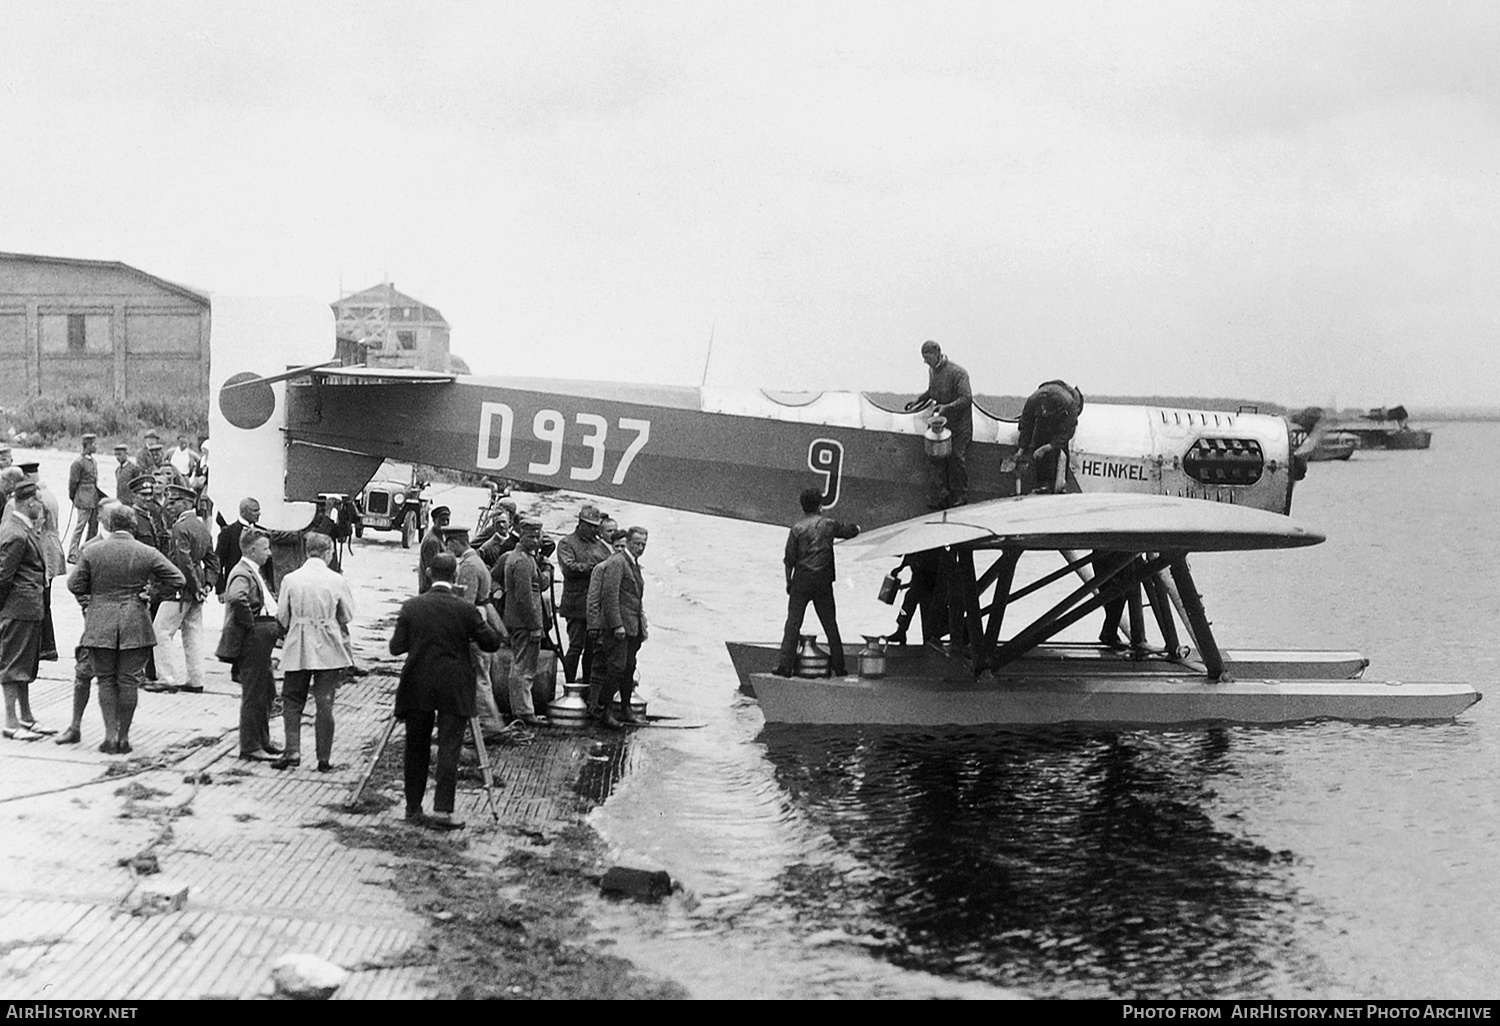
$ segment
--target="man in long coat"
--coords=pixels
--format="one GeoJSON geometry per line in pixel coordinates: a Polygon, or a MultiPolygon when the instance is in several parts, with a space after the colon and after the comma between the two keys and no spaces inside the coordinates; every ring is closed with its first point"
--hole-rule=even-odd
{"type": "Polygon", "coordinates": [[[133,537],[134,512],[122,506],[112,505],[107,510],[109,537],[82,549],[77,566],[67,584],[85,607],[84,630],[79,643],[88,649],[91,668],[98,681],[99,702],[107,735],[99,750],[112,754],[128,754],[131,750],[129,736],[147,656],[157,641],[142,593],[154,586],[165,589],[182,587],[186,579],[163,554],[133,537]]]}
{"type": "Polygon", "coordinates": [[[541,593],[541,575],[537,561],[540,544],[541,521],[526,518],[523,523],[517,546],[505,555],[501,563],[505,605],[503,619],[512,656],[508,687],[511,714],[529,727],[545,725],[546,721],[536,713],[531,692],[537,671],[540,644],[546,635],[541,593]]]}
{"type": "Polygon", "coordinates": [[[12,491],[12,507],[0,524],[0,683],[3,687],[6,720],[3,737],[16,740],[34,740],[52,731],[39,731],[29,703],[29,684],[37,678],[43,631],[46,565],[39,531],[45,510],[35,483],[23,480],[12,491]]]}
{"type": "Polygon", "coordinates": [[[419,560],[417,570],[419,594],[427,592],[431,582],[429,571],[431,560],[444,550],[443,530],[448,526],[450,518],[450,509],[446,506],[438,506],[431,510],[428,530],[422,535],[419,545],[419,560]]]}
{"type": "Polygon", "coordinates": [[[310,691],[316,705],[315,744],[319,772],[332,771],[331,753],[334,734],[334,700],[336,687],[353,663],[348,627],[353,615],[353,597],[346,579],[327,564],[333,553],[333,539],[318,532],[308,532],[306,544],[307,558],[303,565],[283,578],[277,616],[285,635],[281,665],[284,672],[283,694],[284,754],[271,765],[278,770],[300,765],[301,717],[310,691]]]}
{"type": "Polygon", "coordinates": [[[490,653],[499,648],[500,638],[475,605],[454,592],[457,562],[449,553],[438,553],[428,567],[432,583],[428,591],[403,603],[388,647],[393,655],[407,655],[395,696],[394,716],[404,721],[406,729],[404,776],[406,820],[443,829],[462,828],[463,822],[453,817],[458,761],[465,724],[474,714],[474,672],[470,648],[471,643],[490,653]],[[437,726],[438,750],[433,817],[424,817],[422,807],[430,764],[433,727],[437,726]]]}
{"type": "Polygon", "coordinates": [[[557,613],[565,619],[567,630],[567,650],[563,657],[565,679],[570,683],[578,679],[580,660],[582,664],[582,679],[586,682],[590,680],[593,647],[587,632],[586,599],[592,569],[611,556],[611,547],[600,535],[600,528],[605,518],[594,504],[585,504],[579,511],[577,528],[558,542],[557,559],[563,576],[563,592],[557,613]]]}

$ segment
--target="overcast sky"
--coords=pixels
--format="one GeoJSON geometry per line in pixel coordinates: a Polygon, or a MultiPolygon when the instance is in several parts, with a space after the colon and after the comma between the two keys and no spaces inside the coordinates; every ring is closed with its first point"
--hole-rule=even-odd
{"type": "Polygon", "coordinates": [[[943,3],[437,3],[25,3],[0,1],[0,250],[116,260],[211,291],[336,296],[385,280],[445,313],[454,348],[476,371],[698,383],[706,368],[711,385],[917,390],[926,382],[917,344],[935,337],[985,392],[1018,393],[1057,375],[1089,392],[1239,395],[1284,402],[1500,404],[1500,3],[1423,2],[943,3]]]}

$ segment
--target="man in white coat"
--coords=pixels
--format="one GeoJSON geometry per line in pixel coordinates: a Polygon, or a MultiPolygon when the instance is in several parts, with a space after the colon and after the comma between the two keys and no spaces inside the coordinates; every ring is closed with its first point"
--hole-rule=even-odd
{"type": "Polygon", "coordinates": [[[344,577],[327,566],[332,553],[332,540],[325,535],[313,531],[306,535],[307,562],[283,578],[277,616],[285,632],[281,665],[284,672],[283,699],[285,746],[283,754],[271,764],[278,771],[300,765],[300,733],[302,712],[310,691],[315,702],[315,744],[319,772],[332,771],[331,755],[334,731],[333,703],[336,687],[353,663],[348,627],[353,615],[352,595],[344,577]]]}

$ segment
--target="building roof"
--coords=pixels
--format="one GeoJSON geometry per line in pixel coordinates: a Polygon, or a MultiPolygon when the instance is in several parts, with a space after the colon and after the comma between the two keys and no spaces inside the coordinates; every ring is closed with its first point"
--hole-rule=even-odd
{"type": "Polygon", "coordinates": [[[211,303],[208,293],[169,281],[118,261],[106,261],[67,257],[59,257],[31,254],[0,252],[0,261],[13,261],[65,265],[97,269],[122,271],[150,282],[164,289],[206,306],[211,303]]]}
{"type": "Polygon", "coordinates": [[[336,311],[345,306],[371,305],[415,309],[415,320],[447,325],[446,321],[438,310],[395,289],[393,284],[388,281],[342,297],[336,303],[332,304],[336,311]]]}

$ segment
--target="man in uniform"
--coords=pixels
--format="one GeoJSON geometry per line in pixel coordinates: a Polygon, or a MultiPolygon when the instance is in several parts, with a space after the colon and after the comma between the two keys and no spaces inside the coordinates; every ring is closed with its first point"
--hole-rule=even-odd
{"type": "Polygon", "coordinates": [[[53,732],[39,729],[29,703],[29,684],[37,678],[45,615],[44,602],[46,567],[39,530],[45,509],[34,482],[22,480],[12,491],[12,508],[0,523],[0,678],[5,704],[5,739],[32,740],[53,732]]]}
{"type": "Polygon", "coordinates": [[[97,436],[92,433],[83,433],[81,440],[81,453],[70,466],[68,486],[68,497],[73,506],[75,523],[68,542],[67,561],[76,564],[81,543],[95,536],[98,532],[98,506],[102,495],[99,485],[99,476],[94,454],[97,436]]]}
{"type": "Polygon", "coordinates": [[[51,602],[51,586],[54,579],[68,572],[61,538],[60,507],[57,499],[40,479],[38,462],[30,462],[20,465],[24,478],[37,485],[38,494],[43,503],[44,512],[39,527],[43,552],[47,570],[44,597],[45,614],[40,658],[45,661],[56,661],[58,656],[51,602]]]}
{"type": "Polygon", "coordinates": [[[163,453],[158,432],[154,429],[148,429],[143,435],[144,443],[135,460],[142,473],[150,473],[163,463],[163,453]]]}
{"type": "Polygon", "coordinates": [[[1021,474],[1024,493],[1050,493],[1065,491],[1066,481],[1068,444],[1075,432],[1078,418],[1084,406],[1083,396],[1078,389],[1060,380],[1051,380],[1040,385],[1026,401],[1018,423],[1018,443],[1017,464],[1021,474]]]}
{"type": "Polygon", "coordinates": [[[844,676],[846,672],[844,648],[837,623],[833,583],[836,578],[834,540],[855,538],[861,530],[858,524],[840,522],[822,515],[821,490],[810,486],[800,494],[800,504],[805,515],[790,530],[784,553],[788,610],[776,674],[789,678],[796,673],[796,648],[807,605],[812,603],[828,640],[832,676],[844,676]]]}
{"type": "Polygon", "coordinates": [[[429,527],[426,533],[422,536],[419,548],[419,561],[417,569],[418,587],[418,594],[425,593],[431,585],[428,569],[432,559],[444,550],[443,531],[449,524],[451,510],[446,506],[437,506],[431,511],[429,527]]]}
{"type": "Polygon", "coordinates": [[[929,508],[938,509],[964,505],[967,501],[968,479],[966,460],[967,451],[972,439],[972,393],[968,372],[945,356],[937,342],[929,340],[921,345],[922,358],[929,368],[929,384],[927,390],[906,405],[908,412],[920,409],[930,402],[935,404],[934,416],[942,416],[952,434],[950,455],[929,459],[930,490],[929,508]]]}
{"type": "Polygon", "coordinates": [[[407,654],[396,693],[394,715],[406,724],[404,771],[405,813],[408,822],[448,830],[464,827],[454,815],[458,763],[466,721],[474,714],[474,679],[471,644],[486,652],[497,650],[501,639],[477,608],[454,593],[456,559],[446,552],[435,555],[430,566],[431,588],[402,604],[389,645],[392,655],[407,654]],[[432,733],[436,725],[438,748],[433,817],[424,816],[422,807],[431,759],[432,733]]]}
{"type": "Polygon", "coordinates": [[[563,592],[558,612],[565,620],[567,627],[567,650],[563,657],[565,680],[570,683],[578,679],[580,659],[582,663],[582,679],[589,682],[592,657],[592,645],[589,640],[586,617],[586,603],[589,581],[593,568],[611,556],[611,547],[600,536],[600,528],[605,518],[593,504],[586,504],[579,510],[577,528],[558,542],[557,555],[563,578],[563,592]]]}
{"type": "Polygon", "coordinates": [[[131,528],[132,511],[112,504],[106,526],[110,536],[83,548],[77,567],[68,580],[69,588],[85,606],[84,629],[79,644],[88,648],[90,671],[98,677],[99,702],[107,734],[100,750],[110,754],[130,754],[129,734],[138,700],[138,687],[149,650],[155,645],[155,635],[140,593],[181,587],[185,579],[162,553],[133,539],[131,528]]]}
{"type": "Polygon", "coordinates": [[[121,442],[114,445],[114,455],[117,461],[115,472],[116,498],[123,504],[131,507],[134,503],[135,497],[129,484],[141,473],[139,466],[130,458],[127,443],[121,442]]]}

